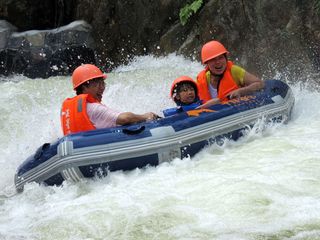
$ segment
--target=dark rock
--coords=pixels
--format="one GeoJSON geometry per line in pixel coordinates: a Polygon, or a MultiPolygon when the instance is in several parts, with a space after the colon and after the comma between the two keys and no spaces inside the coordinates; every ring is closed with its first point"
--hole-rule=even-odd
{"type": "Polygon", "coordinates": [[[95,1],[85,0],[79,0],[75,14],[75,18],[84,19],[93,26],[93,36],[97,45],[97,56],[101,62],[108,64],[111,67],[109,63],[113,63],[115,66],[126,63],[131,58],[136,55],[159,54],[163,53],[159,43],[160,38],[169,30],[171,26],[175,24],[179,17],[179,8],[185,4],[185,0],[164,0],[160,1],[142,0],[133,1],[128,0],[122,1],[100,0],[95,1]]]}
{"type": "Polygon", "coordinates": [[[91,36],[91,26],[83,21],[75,21],[66,26],[51,30],[46,30],[38,31],[34,30],[18,33],[16,32],[12,33],[8,39],[5,49],[1,51],[0,58],[1,62],[0,69],[2,74],[7,75],[13,73],[22,74],[31,78],[46,78],[51,76],[64,75],[69,74],[78,66],[82,63],[95,63],[96,61],[94,51],[95,47],[94,42],[91,36]]]}
{"type": "Polygon", "coordinates": [[[18,29],[10,23],[5,20],[0,20],[0,49],[2,49],[6,48],[8,40],[12,32],[14,32],[18,29]]]}
{"type": "Polygon", "coordinates": [[[58,27],[66,25],[71,22],[75,20],[73,14],[77,0],[17,0],[0,0],[0,18],[4,19],[13,24],[17,26],[20,32],[37,29],[40,30],[47,30],[54,29],[58,27]]]}
{"type": "Polygon", "coordinates": [[[195,0],[161,0],[157,1],[147,0],[94,0],[36,0],[32,1],[24,0],[15,1],[11,0],[1,0],[0,13],[2,17],[17,26],[20,31],[43,28],[51,29],[81,18],[92,26],[92,30],[69,30],[47,34],[43,37],[40,33],[35,34],[32,41],[28,37],[9,40],[14,48],[0,53],[0,71],[8,72],[15,69],[18,73],[27,65],[26,69],[32,69],[37,63],[37,58],[41,59],[50,70],[43,75],[70,73],[75,65],[82,62],[78,57],[86,61],[98,62],[104,70],[109,70],[130,60],[132,56],[149,54],[160,55],[174,52],[200,61],[200,51],[203,44],[208,41],[214,39],[221,41],[229,51],[231,60],[253,73],[267,78],[279,73],[284,73],[290,78],[304,79],[309,74],[320,72],[320,10],[316,6],[317,1],[263,0],[244,1],[240,0],[229,1],[203,0],[201,8],[190,16],[186,25],[181,24],[179,18],[180,9],[195,0]],[[66,49],[58,47],[65,41],[71,43],[66,49]],[[89,44],[79,46],[83,40],[89,44]],[[12,56],[13,52],[17,52],[18,56],[12,56]],[[45,57],[39,55],[45,51],[45,57]],[[9,64],[6,69],[3,64],[9,64]],[[45,46],[41,45],[44,40],[45,46]]]}

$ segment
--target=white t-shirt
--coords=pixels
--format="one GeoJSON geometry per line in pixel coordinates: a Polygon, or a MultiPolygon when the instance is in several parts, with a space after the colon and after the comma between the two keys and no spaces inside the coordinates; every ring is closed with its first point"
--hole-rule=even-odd
{"type": "Polygon", "coordinates": [[[209,89],[211,97],[212,98],[217,98],[218,93],[217,95],[217,89],[212,86],[210,82],[208,85],[209,85],[209,89]]]}
{"type": "Polygon", "coordinates": [[[98,103],[87,103],[87,113],[90,120],[97,129],[104,128],[113,127],[117,126],[116,121],[121,112],[116,110],[114,110],[102,104],[98,103]]]}

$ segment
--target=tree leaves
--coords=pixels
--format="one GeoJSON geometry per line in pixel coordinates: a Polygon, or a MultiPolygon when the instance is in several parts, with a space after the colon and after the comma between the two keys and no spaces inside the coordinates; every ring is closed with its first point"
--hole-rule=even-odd
{"type": "Polygon", "coordinates": [[[180,8],[179,18],[180,16],[180,21],[182,25],[185,25],[190,17],[200,9],[203,3],[203,0],[196,0],[190,4],[186,4],[181,10],[180,8]]]}

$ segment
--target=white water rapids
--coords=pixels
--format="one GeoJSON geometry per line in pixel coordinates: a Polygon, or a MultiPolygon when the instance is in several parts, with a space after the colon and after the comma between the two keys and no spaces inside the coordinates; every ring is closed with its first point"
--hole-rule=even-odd
{"type": "MultiPolygon", "coordinates": [[[[113,172],[107,178],[65,184],[61,187],[44,187],[34,183],[26,185],[23,194],[14,194],[13,178],[17,167],[43,143],[54,141],[61,136],[59,113],[63,99],[74,95],[69,77],[52,77],[48,79],[30,79],[20,76],[15,76],[0,83],[1,96],[0,119],[0,239],[20,240],[31,239],[66,239],[70,240],[89,239],[212,239],[246,239],[320,239],[320,154],[320,110],[320,92],[310,90],[302,84],[291,85],[296,99],[291,121],[287,125],[281,124],[270,126],[263,132],[252,131],[245,137],[236,142],[228,141],[222,146],[211,146],[190,159],[177,160],[154,167],[126,172],[113,172]]],[[[106,90],[103,99],[104,103],[116,109],[140,113],[151,111],[161,114],[161,109],[174,106],[168,95],[171,83],[179,75],[195,76],[203,67],[197,62],[193,62],[174,55],[162,58],[149,56],[137,58],[127,66],[123,66],[108,74],[106,90]]]]}

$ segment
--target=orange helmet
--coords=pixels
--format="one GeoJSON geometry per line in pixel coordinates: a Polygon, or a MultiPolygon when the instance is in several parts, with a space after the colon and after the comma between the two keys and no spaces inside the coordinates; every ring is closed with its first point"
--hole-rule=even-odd
{"type": "Polygon", "coordinates": [[[174,101],[175,99],[175,93],[177,92],[175,92],[178,85],[178,84],[183,82],[190,83],[194,86],[195,90],[196,96],[198,96],[198,87],[196,83],[191,77],[185,76],[181,76],[174,80],[174,83],[173,81],[170,92],[171,99],[172,97],[174,101]]]}
{"type": "Polygon", "coordinates": [[[74,90],[83,83],[90,80],[97,78],[101,78],[101,77],[105,79],[108,76],[104,74],[103,73],[99,68],[94,65],[90,64],[83,64],[75,69],[73,72],[72,77],[73,88],[74,90]]]}
{"type": "Polygon", "coordinates": [[[211,59],[223,54],[229,53],[226,49],[220,42],[216,41],[210,41],[203,45],[201,52],[201,59],[203,64],[204,64],[211,59]]]}

